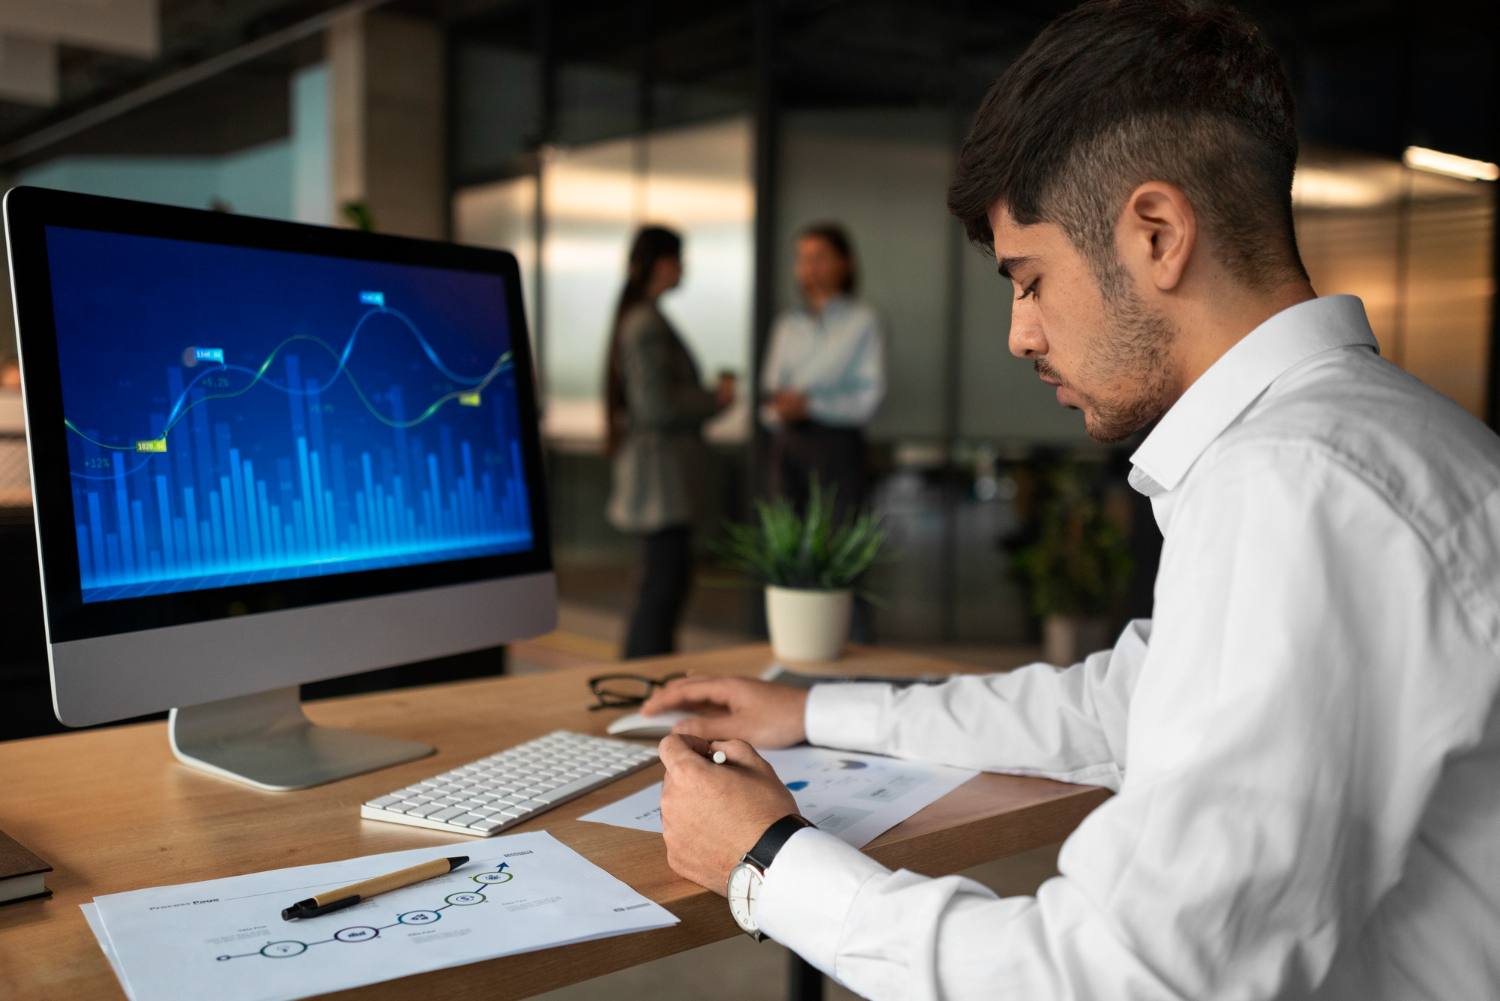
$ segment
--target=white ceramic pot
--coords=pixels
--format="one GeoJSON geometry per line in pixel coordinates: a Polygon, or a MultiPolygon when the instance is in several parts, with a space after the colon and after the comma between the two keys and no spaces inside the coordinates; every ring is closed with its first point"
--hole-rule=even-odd
{"type": "Polygon", "coordinates": [[[769,585],[765,589],[766,611],[773,652],[780,661],[828,661],[837,659],[841,654],[849,632],[853,601],[852,590],[828,591],[795,589],[769,585]]]}
{"type": "Polygon", "coordinates": [[[1082,660],[1090,654],[1110,647],[1114,638],[1111,634],[1110,625],[1107,619],[1054,615],[1048,615],[1043,619],[1044,662],[1063,667],[1070,666],[1082,660]]]}

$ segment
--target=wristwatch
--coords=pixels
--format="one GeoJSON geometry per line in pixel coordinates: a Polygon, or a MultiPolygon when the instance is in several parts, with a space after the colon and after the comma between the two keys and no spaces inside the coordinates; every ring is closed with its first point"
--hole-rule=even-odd
{"type": "Polygon", "coordinates": [[[731,871],[728,878],[726,894],[733,919],[744,932],[758,942],[765,938],[756,921],[756,906],[765,872],[783,846],[797,831],[813,825],[799,815],[791,814],[773,823],[751,849],[731,871]]]}

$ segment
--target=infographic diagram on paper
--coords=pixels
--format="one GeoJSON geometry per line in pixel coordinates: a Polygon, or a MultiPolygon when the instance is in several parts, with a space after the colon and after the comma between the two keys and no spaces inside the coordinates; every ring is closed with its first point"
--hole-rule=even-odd
{"type": "Polygon", "coordinates": [[[100,897],[87,914],[131,1001],[208,997],[218,1001],[274,1001],[304,997],[456,965],[674,924],[676,917],[542,831],[491,839],[470,862],[443,876],[371,898],[352,907],[315,918],[286,922],[279,911],[297,899],[453,853],[451,845],[100,897]]]}
{"type": "Polygon", "coordinates": [[[311,947],[330,943],[357,944],[376,941],[384,931],[393,928],[430,926],[442,919],[444,911],[454,907],[471,907],[490,902],[485,891],[511,881],[515,875],[507,861],[492,868],[475,874],[470,877],[477,886],[473,889],[449,893],[442,897],[442,904],[429,909],[417,909],[396,914],[392,922],[384,925],[357,924],[335,930],[329,937],[310,942],[293,939],[281,939],[269,942],[253,952],[219,955],[219,962],[255,956],[277,959],[291,958],[306,953],[311,947]]]}
{"type": "MultiPolygon", "coordinates": [[[[976,775],[976,771],[815,747],[803,746],[761,752],[794,796],[801,814],[819,828],[859,848],[976,775]]],[[[660,782],[585,816],[583,820],[661,833],[660,782]]]]}

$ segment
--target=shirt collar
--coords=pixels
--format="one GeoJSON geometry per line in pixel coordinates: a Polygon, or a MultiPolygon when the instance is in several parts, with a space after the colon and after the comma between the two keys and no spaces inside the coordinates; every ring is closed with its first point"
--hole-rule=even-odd
{"type": "Polygon", "coordinates": [[[1338,347],[1356,345],[1379,349],[1360,299],[1351,295],[1333,295],[1301,302],[1270,317],[1226,352],[1173,405],[1130,459],[1134,466],[1128,480],[1137,491],[1152,497],[1175,488],[1210,444],[1281,375],[1313,355],[1338,347]]]}
{"type": "Polygon", "coordinates": [[[826,302],[822,311],[816,314],[810,309],[805,308],[804,312],[814,324],[824,323],[837,318],[848,312],[852,305],[850,297],[845,293],[837,293],[826,302]]]}

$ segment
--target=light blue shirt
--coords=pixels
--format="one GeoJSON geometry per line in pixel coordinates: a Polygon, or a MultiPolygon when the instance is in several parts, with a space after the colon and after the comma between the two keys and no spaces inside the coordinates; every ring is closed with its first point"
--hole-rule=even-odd
{"type": "MultiPolygon", "coordinates": [[[[761,388],[767,398],[780,390],[795,389],[806,395],[810,419],[829,426],[860,427],[870,422],[885,394],[884,335],[880,319],[872,307],[842,295],[829,301],[819,316],[802,309],[784,313],[776,321],[762,371],[761,388]]],[[[760,409],[764,425],[778,430],[782,423],[768,403],[760,409]]]]}

